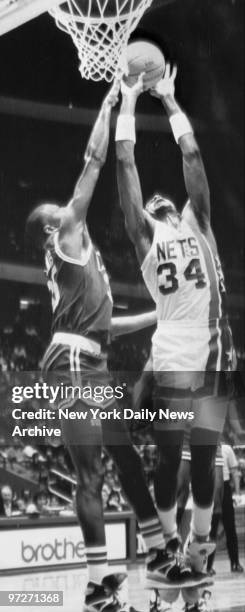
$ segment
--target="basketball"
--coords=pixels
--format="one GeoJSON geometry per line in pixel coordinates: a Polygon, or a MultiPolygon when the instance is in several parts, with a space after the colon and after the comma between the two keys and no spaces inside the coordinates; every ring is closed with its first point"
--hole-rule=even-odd
{"type": "Polygon", "coordinates": [[[145,73],[143,79],[146,89],[149,89],[155,86],[158,81],[164,76],[165,68],[165,59],[161,50],[154,44],[144,40],[139,40],[128,45],[127,52],[128,74],[124,79],[128,86],[133,86],[136,82],[139,75],[143,72],[145,73]]]}

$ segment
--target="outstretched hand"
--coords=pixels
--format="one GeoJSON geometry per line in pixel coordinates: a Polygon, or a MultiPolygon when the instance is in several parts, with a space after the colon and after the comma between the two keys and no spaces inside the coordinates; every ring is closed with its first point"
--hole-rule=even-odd
{"type": "Polygon", "coordinates": [[[134,98],[136,101],[139,96],[144,90],[144,85],[143,78],[145,73],[143,71],[138,77],[138,78],[135,84],[131,86],[128,86],[124,80],[122,78],[121,85],[121,90],[122,96],[133,98],[134,98]]]}
{"type": "Polygon", "coordinates": [[[164,76],[154,87],[150,89],[150,94],[155,97],[161,99],[168,95],[174,96],[175,92],[175,81],[177,73],[177,67],[175,64],[172,69],[172,71],[169,63],[167,63],[165,72],[164,76]]]}

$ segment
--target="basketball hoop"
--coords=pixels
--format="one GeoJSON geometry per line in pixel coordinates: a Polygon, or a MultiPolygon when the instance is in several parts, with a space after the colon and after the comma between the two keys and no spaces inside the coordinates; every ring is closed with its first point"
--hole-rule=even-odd
{"type": "Polygon", "coordinates": [[[65,0],[60,6],[56,6],[50,10],[50,14],[54,17],[57,25],[61,30],[69,34],[77,48],[80,62],[80,70],[82,77],[96,81],[104,79],[108,82],[112,81],[120,68],[126,71],[126,51],[127,43],[131,33],[136,27],[145,11],[151,4],[153,0],[65,0]]]}

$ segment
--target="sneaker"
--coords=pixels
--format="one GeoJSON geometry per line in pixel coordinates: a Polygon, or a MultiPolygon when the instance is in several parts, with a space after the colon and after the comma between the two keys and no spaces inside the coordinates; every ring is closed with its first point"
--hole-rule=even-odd
{"type": "Polygon", "coordinates": [[[87,606],[91,606],[97,604],[103,604],[107,602],[108,598],[107,594],[103,585],[90,581],[87,586],[86,592],[85,603],[87,606]]]}
{"type": "Polygon", "coordinates": [[[102,580],[102,584],[104,587],[108,595],[108,602],[100,608],[99,606],[98,612],[139,612],[133,607],[129,604],[128,600],[128,596],[127,573],[119,573],[117,574],[112,574],[107,576],[102,580]]]}
{"type": "Polygon", "coordinates": [[[205,572],[199,573],[192,570],[189,573],[188,569],[188,565],[187,567],[184,563],[184,570],[185,571],[181,572],[180,565],[176,564],[176,565],[168,575],[163,580],[165,584],[169,584],[169,587],[175,587],[175,588],[179,587],[180,589],[191,588],[209,585],[213,585],[213,581],[205,572]]]}
{"type": "Polygon", "coordinates": [[[108,604],[107,604],[101,608],[99,608],[98,612],[140,612],[134,609],[136,608],[127,605],[126,607],[121,605],[120,603],[115,600],[108,604]]]}
{"type": "Polygon", "coordinates": [[[121,586],[127,577],[127,573],[114,573],[116,574],[111,574],[104,577],[101,584],[102,584],[105,589],[110,595],[116,593],[117,591],[121,586]]]}
{"type": "Polygon", "coordinates": [[[112,600],[112,602],[107,604],[101,608],[98,609],[98,612],[119,612],[122,610],[121,606],[118,602],[114,600],[114,603],[112,600]]]}
{"type": "Polygon", "coordinates": [[[154,548],[150,549],[148,556],[146,560],[147,578],[154,580],[155,579],[157,580],[162,579],[163,573],[162,573],[167,567],[172,566],[175,562],[175,555],[180,545],[179,539],[174,537],[168,544],[165,549],[160,549],[154,548]]]}
{"type": "Polygon", "coordinates": [[[183,553],[179,553],[176,557],[175,562],[165,573],[165,578],[174,584],[183,582],[183,584],[191,578],[193,573],[189,562],[185,560],[183,553]]]}
{"type": "Polygon", "coordinates": [[[193,542],[190,542],[189,537],[184,548],[184,551],[186,562],[190,564],[191,568],[198,573],[202,573],[207,565],[208,557],[215,551],[216,545],[215,543],[208,540],[203,542],[197,540],[193,540],[193,542]]]}
{"type": "Polygon", "coordinates": [[[173,553],[166,548],[164,549],[150,549],[149,553],[147,557],[146,562],[147,573],[151,578],[154,573],[158,571],[167,567],[173,563],[175,558],[173,553]]]}
{"type": "Polygon", "coordinates": [[[98,612],[98,608],[96,605],[96,609],[94,606],[89,606],[91,605],[87,606],[85,603],[82,608],[82,612],[98,612]]]}
{"type": "Polygon", "coordinates": [[[167,548],[173,552],[175,558],[175,562],[166,570],[165,575],[167,579],[174,583],[183,581],[188,580],[192,573],[192,570],[189,563],[185,559],[183,553],[182,543],[178,538],[174,538],[168,542],[167,548]]]}
{"type": "Polygon", "coordinates": [[[85,604],[88,606],[94,606],[97,604],[105,604],[109,603],[110,599],[114,593],[116,593],[128,575],[125,573],[119,573],[117,574],[112,574],[104,577],[101,584],[90,581],[87,586],[85,600],[85,604]]]}
{"type": "Polygon", "coordinates": [[[243,565],[242,567],[239,562],[237,563],[235,563],[231,564],[231,572],[243,573],[244,571],[243,565]]]}

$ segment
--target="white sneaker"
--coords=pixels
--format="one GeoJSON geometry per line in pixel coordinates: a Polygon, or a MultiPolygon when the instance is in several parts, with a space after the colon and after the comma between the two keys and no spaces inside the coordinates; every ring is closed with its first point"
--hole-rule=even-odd
{"type": "Polygon", "coordinates": [[[198,573],[201,573],[205,570],[208,558],[214,551],[216,547],[215,543],[208,540],[203,542],[197,540],[193,540],[191,543],[189,537],[184,547],[184,555],[186,559],[190,564],[193,570],[198,573]]]}

